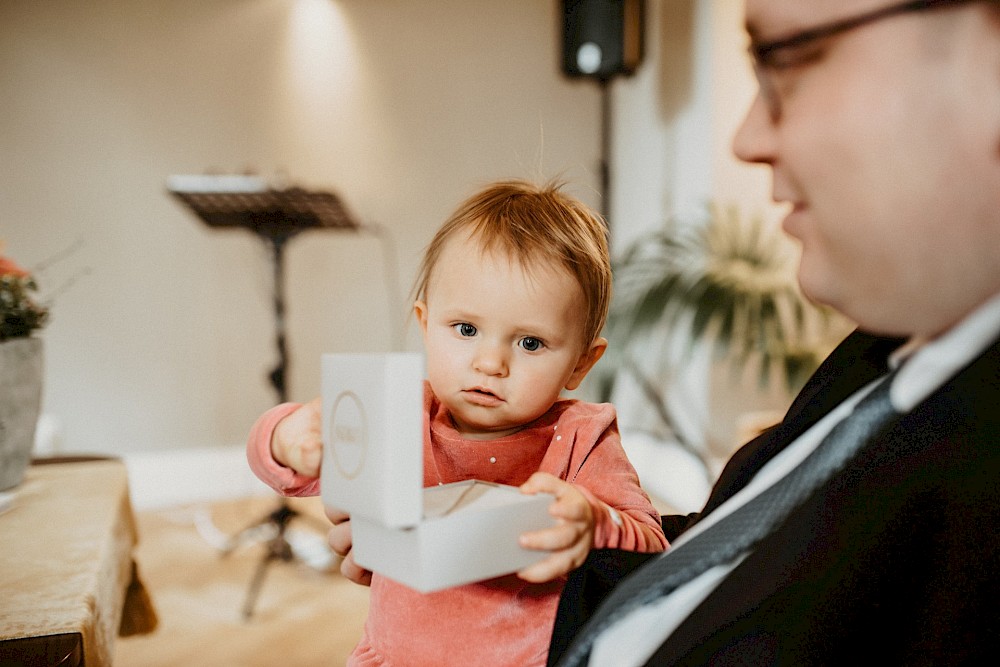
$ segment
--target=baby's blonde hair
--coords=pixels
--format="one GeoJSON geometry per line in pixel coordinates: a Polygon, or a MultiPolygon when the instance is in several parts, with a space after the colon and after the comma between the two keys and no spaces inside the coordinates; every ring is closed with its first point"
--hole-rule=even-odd
{"type": "Polygon", "coordinates": [[[500,251],[528,270],[536,261],[562,267],[575,277],[583,291],[587,312],[584,328],[585,341],[589,344],[599,336],[604,326],[610,304],[612,277],[608,245],[608,228],[602,217],[581,202],[561,191],[562,184],[555,182],[540,186],[521,180],[495,182],[468,199],[446,220],[427,247],[414,286],[414,297],[425,301],[431,276],[447,241],[462,231],[477,241],[482,252],[500,251]]]}

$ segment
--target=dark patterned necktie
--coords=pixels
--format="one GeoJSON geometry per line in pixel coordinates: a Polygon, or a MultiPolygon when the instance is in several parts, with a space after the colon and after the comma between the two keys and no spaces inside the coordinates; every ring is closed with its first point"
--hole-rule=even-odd
{"type": "Polygon", "coordinates": [[[798,466],[763,492],[674,551],[669,551],[637,571],[616,587],[581,630],[559,663],[559,667],[575,667],[587,662],[594,642],[603,631],[635,609],[659,599],[717,565],[732,562],[737,556],[750,550],[776,527],[814,490],[831,478],[863,445],[898,416],[889,401],[889,388],[894,374],[890,374],[857,404],[853,412],[840,422],[798,466]]]}

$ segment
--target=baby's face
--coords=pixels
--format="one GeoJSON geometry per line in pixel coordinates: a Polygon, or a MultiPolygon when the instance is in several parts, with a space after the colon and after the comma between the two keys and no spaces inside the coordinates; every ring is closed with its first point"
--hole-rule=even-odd
{"type": "Polygon", "coordinates": [[[578,368],[592,346],[583,340],[583,323],[586,315],[583,291],[574,277],[561,267],[535,266],[530,273],[503,254],[482,254],[477,243],[463,236],[452,239],[444,248],[430,279],[426,300],[415,303],[415,312],[424,334],[428,379],[436,395],[448,408],[460,433],[471,439],[493,439],[514,433],[545,413],[558,398],[563,388],[576,389],[591,364],[578,368]]]}

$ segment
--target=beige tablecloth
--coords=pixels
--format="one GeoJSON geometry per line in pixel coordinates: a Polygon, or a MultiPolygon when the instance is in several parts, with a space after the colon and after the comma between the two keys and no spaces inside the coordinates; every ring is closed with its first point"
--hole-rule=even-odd
{"type": "Polygon", "coordinates": [[[23,482],[16,489],[11,507],[0,516],[0,641],[69,633],[81,633],[84,663],[89,666],[110,665],[114,655],[114,642],[120,628],[128,632],[151,631],[157,620],[132,558],[137,538],[124,463],[115,459],[96,461],[31,465],[23,482]]]}

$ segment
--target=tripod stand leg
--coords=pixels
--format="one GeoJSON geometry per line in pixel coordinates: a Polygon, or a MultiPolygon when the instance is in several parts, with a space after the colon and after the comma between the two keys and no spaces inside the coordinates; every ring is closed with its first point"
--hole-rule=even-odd
{"type": "Polygon", "coordinates": [[[285,535],[288,523],[299,513],[289,507],[287,502],[283,502],[280,507],[269,516],[269,520],[275,526],[275,535],[267,542],[267,553],[258,565],[250,584],[243,610],[243,617],[246,621],[252,616],[255,603],[263,583],[268,567],[272,561],[277,560],[288,562],[293,559],[294,554],[285,535]]]}
{"type": "Polygon", "coordinates": [[[242,611],[243,620],[249,620],[252,616],[255,604],[262,585],[267,573],[267,569],[271,562],[275,557],[270,551],[258,564],[256,568],[248,590],[242,611]]]}

